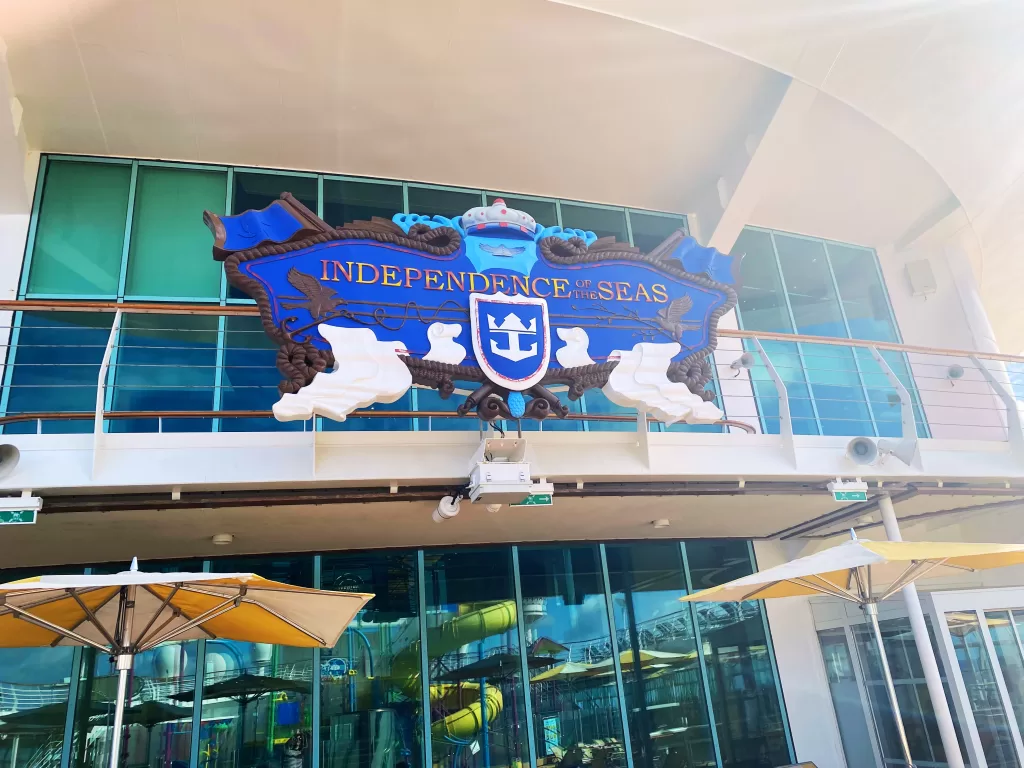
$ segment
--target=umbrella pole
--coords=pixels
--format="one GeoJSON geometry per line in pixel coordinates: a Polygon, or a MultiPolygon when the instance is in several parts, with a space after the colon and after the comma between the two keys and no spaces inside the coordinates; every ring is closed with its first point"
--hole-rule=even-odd
{"type": "Polygon", "coordinates": [[[133,664],[133,654],[127,651],[131,644],[133,619],[134,615],[136,586],[128,586],[122,594],[122,604],[123,612],[116,638],[119,645],[117,659],[118,682],[109,765],[109,768],[119,768],[124,715],[127,696],[129,677],[133,664]]]}
{"type": "Polygon", "coordinates": [[[873,602],[864,604],[864,609],[869,616],[878,650],[888,695],[895,719],[896,726],[904,758],[908,768],[913,768],[909,745],[904,727],[893,680],[887,660],[882,636],[877,616],[877,604],[873,602]]]}

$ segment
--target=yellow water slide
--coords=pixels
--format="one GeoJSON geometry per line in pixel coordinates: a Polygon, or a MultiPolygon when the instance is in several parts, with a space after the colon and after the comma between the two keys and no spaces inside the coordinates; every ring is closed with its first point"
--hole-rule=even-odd
{"type": "MultiPolygon", "coordinates": [[[[458,710],[431,725],[432,739],[442,739],[447,736],[463,739],[472,738],[483,727],[482,710],[485,705],[487,721],[492,721],[502,712],[503,698],[498,686],[487,686],[484,695],[485,702],[480,702],[480,683],[447,684],[442,683],[430,685],[430,703],[443,705],[446,709],[462,706],[458,710]],[[465,701],[476,698],[467,705],[465,701]]],[[[471,643],[508,631],[514,627],[517,619],[515,602],[508,600],[469,610],[427,631],[427,649],[430,657],[438,657],[471,643]]],[[[392,665],[392,673],[396,679],[402,680],[402,689],[412,698],[420,697],[420,642],[417,641],[395,656],[392,665]]]]}

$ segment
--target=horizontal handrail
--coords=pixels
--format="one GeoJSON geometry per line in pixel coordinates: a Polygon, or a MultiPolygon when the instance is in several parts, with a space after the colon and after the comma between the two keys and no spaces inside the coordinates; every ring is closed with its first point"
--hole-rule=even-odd
{"type": "MultiPolygon", "coordinates": [[[[118,310],[126,314],[173,314],[227,316],[258,316],[259,312],[254,304],[231,304],[223,306],[218,303],[201,304],[195,303],[128,302],[77,300],[56,300],[24,299],[20,300],[0,300],[0,311],[63,311],[86,312],[114,312],[118,310]]],[[[974,356],[981,359],[1024,364],[1024,356],[978,351],[973,351],[876,341],[736,329],[719,329],[718,334],[723,337],[758,339],[762,341],[798,342],[810,344],[883,350],[896,352],[941,355],[956,357],[967,357],[974,356]]]]}
{"type": "MultiPolygon", "coordinates": [[[[140,419],[260,418],[273,418],[272,410],[197,410],[175,411],[106,411],[102,414],[104,419],[117,420],[140,419]]],[[[347,418],[454,418],[479,419],[476,413],[459,414],[452,411],[367,410],[366,410],[356,410],[347,418]]],[[[43,412],[14,414],[0,417],[0,425],[37,421],[80,420],[85,421],[92,420],[95,415],[91,412],[74,411],[70,412],[43,412]]],[[[565,420],[635,423],[638,419],[630,415],[569,413],[565,420]]],[[[741,429],[750,434],[756,433],[755,429],[746,423],[726,419],[710,423],[709,426],[726,426],[741,429]]],[[[657,423],[661,421],[648,416],[648,423],[657,423]]]]}

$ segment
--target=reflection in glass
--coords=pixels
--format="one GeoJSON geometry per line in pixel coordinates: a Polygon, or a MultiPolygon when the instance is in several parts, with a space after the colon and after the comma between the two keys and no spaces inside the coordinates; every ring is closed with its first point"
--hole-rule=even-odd
{"type": "Polygon", "coordinates": [[[620,710],[612,661],[607,609],[595,545],[565,548],[520,549],[519,558],[528,659],[530,668],[535,744],[538,760],[545,762],[570,761],[589,752],[592,760],[613,768],[625,765],[620,710]]]}
{"type": "Polygon", "coordinates": [[[868,722],[857,682],[854,664],[843,628],[820,630],[818,634],[832,701],[836,716],[847,765],[869,767],[877,764],[872,748],[874,737],[868,722]]]}
{"type": "Polygon", "coordinates": [[[562,226],[567,229],[576,229],[594,232],[598,238],[613,236],[618,243],[629,243],[625,210],[618,208],[608,208],[579,204],[561,203],[562,226]]]}
{"type": "Polygon", "coordinates": [[[687,766],[715,764],[715,756],[690,607],[678,601],[686,592],[680,545],[671,541],[607,547],[609,575],[630,732],[633,762],[636,768],[681,768],[687,766]]]}
{"type": "Polygon", "coordinates": [[[1006,715],[996,681],[993,666],[984,642],[977,614],[972,611],[946,613],[946,621],[986,759],[990,768],[1009,768],[1018,765],[1006,715]]]}
{"type": "Polygon", "coordinates": [[[509,548],[426,552],[427,638],[430,689],[432,757],[435,766],[450,768],[487,768],[491,766],[521,766],[529,763],[525,705],[520,663],[517,619],[509,548]]]}
{"type": "Polygon", "coordinates": [[[991,611],[985,613],[986,621],[1012,707],[1019,729],[1024,730],[1024,655],[1020,642],[1020,638],[1009,611],[991,611]]]}
{"type": "MultiPolygon", "coordinates": [[[[759,768],[764,765],[781,765],[791,761],[779,691],[773,668],[761,603],[748,601],[739,603],[696,603],[695,608],[723,765],[738,768],[759,768]]],[[[753,569],[747,542],[700,540],[685,544],[693,590],[714,586],[751,573],[753,569]]]]}
{"type": "Polygon", "coordinates": [[[374,597],[353,621],[333,649],[321,655],[321,719],[319,730],[322,768],[394,768],[402,763],[413,768],[422,764],[422,728],[417,569],[415,555],[411,552],[325,556],[322,562],[321,580],[323,589],[375,593],[374,597]]]}
{"type": "Polygon", "coordinates": [[[679,229],[686,229],[686,222],[685,217],[676,215],[648,213],[640,211],[630,210],[629,215],[630,227],[633,238],[633,244],[643,253],[650,253],[668,237],[679,229]]]}
{"type": "MultiPolygon", "coordinates": [[[[206,660],[203,678],[202,727],[199,737],[199,763],[202,768],[241,768],[287,764],[289,768],[309,767],[311,763],[311,705],[313,662],[313,649],[208,639],[206,643],[206,660]]],[[[228,558],[213,561],[211,570],[218,572],[253,572],[270,579],[301,586],[312,586],[312,556],[250,557],[228,558]]]]}
{"type": "MultiPolygon", "coordinates": [[[[63,742],[73,651],[71,647],[55,648],[16,648],[0,650],[0,730],[0,764],[8,768],[39,768],[59,765],[63,742]]],[[[4,574],[0,581],[12,580],[20,576],[4,574]]]]}
{"type": "MultiPolygon", "coordinates": [[[[270,410],[280,397],[277,385],[283,376],[276,367],[278,346],[267,336],[259,317],[229,316],[225,318],[224,346],[220,395],[220,410],[270,410]]],[[[302,421],[283,422],[269,418],[225,418],[220,421],[220,431],[302,431],[310,427],[302,421]]]]}
{"type": "MultiPolygon", "coordinates": [[[[917,761],[931,765],[947,765],[931,702],[913,635],[907,618],[895,618],[879,622],[888,661],[912,757],[917,761]]],[[[905,765],[895,725],[895,716],[889,701],[875,638],[869,624],[860,624],[852,627],[858,657],[881,751],[887,764],[905,765]]],[[[959,726],[948,686],[943,676],[943,684],[958,734],[959,726]]],[[[935,640],[929,628],[929,634],[935,651],[935,640]]]]}

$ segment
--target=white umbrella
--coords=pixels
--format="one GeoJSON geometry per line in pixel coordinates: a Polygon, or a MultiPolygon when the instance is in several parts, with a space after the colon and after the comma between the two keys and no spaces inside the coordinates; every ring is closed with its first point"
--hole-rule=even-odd
{"type": "Polygon", "coordinates": [[[305,647],[332,648],[353,617],[373,595],[369,594],[322,591],[270,581],[251,573],[146,573],[137,571],[137,561],[133,559],[130,571],[110,575],[44,576],[0,584],[0,647],[31,647],[80,644],[117,658],[118,684],[109,767],[117,768],[129,677],[135,655],[172,640],[220,639],[305,647]]]}

